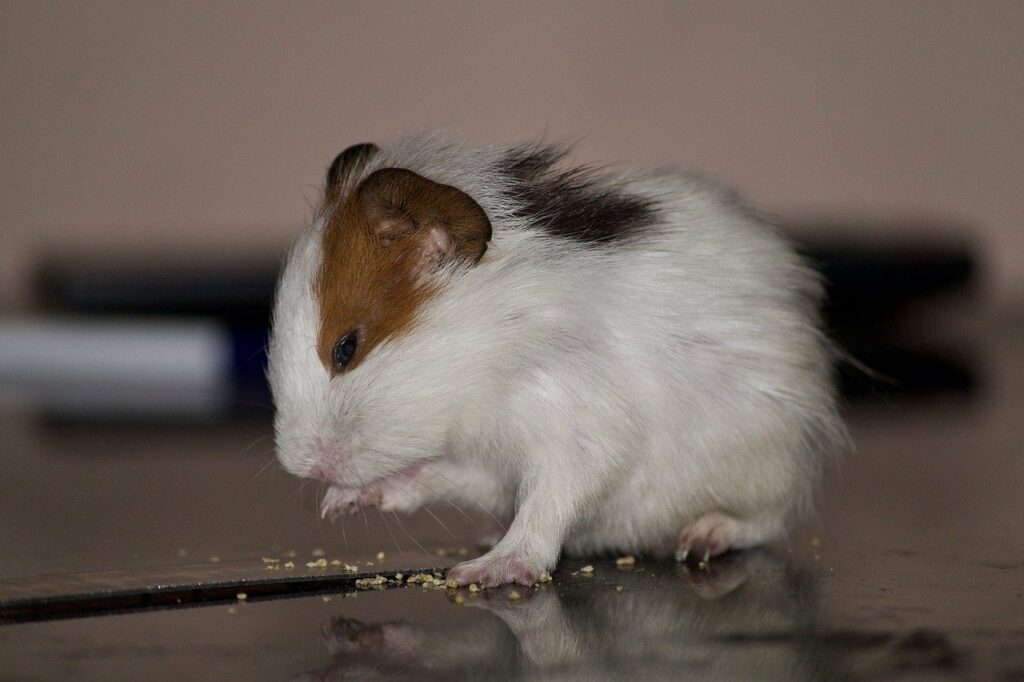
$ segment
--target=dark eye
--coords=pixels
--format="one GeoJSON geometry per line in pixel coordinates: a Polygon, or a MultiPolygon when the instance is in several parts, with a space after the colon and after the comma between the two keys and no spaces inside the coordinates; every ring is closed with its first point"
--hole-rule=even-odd
{"type": "Polygon", "coordinates": [[[348,365],[355,353],[357,348],[357,341],[356,334],[352,332],[340,338],[336,343],[333,349],[332,357],[333,365],[336,370],[342,370],[348,365]]]}

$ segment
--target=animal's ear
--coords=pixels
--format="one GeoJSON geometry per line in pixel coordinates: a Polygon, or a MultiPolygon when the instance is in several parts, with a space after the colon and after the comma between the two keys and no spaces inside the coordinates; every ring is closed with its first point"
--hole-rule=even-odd
{"type": "Polygon", "coordinates": [[[331,164],[327,172],[325,190],[325,204],[332,203],[337,197],[340,190],[348,179],[360,171],[373,156],[380,151],[374,143],[360,143],[347,148],[337,155],[331,164]]]}
{"type": "Polygon", "coordinates": [[[406,169],[386,168],[374,172],[360,184],[357,198],[365,212],[368,230],[389,248],[413,249],[418,260],[417,266],[421,273],[431,272],[448,263],[457,262],[472,265],[479,261],[485,252],[491,236],[491,224],[484,210],[467,194],[453,187],[432,181],[406,169]]]}

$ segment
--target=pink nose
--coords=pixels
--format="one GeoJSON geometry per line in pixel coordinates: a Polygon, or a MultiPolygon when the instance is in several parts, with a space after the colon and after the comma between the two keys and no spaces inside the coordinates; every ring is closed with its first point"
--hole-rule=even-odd
{"type": "Polygon", "coordinates": [[[322,480],[326,481],[328,479],[327,475],[324,470],[320,465],[314,465],[309,471],[308,476],[309,478],[322,480]]]}

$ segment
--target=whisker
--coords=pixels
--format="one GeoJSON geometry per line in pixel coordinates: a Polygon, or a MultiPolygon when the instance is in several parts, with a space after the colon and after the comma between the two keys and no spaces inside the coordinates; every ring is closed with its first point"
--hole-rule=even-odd
{"type": "Polygon", "coordinates": [[[383,512],[378,507],[378,511],[382,522],[385,526],[394,544],[399,555],[403,555],[404,553],[400,547],[394,534],[386,520],[383,512]]]}
{"type": "Polygon", "coordinates": [[[401,523],[399,517],[395,512],[390,512],[394,518],[400,529],[417,547],[424,555],[431,556],[429,552],[419,543],[415,539],[404,527],[401,523]]]}
{"type": "Polygon", "coordinates": [[[239,493],[243,492],[272,464],[276,461],[276,457],[271,456],[271,458],[239,489],[239,493]]]}
{"type": "MultiPolygon", "coordinates": [[[[420,508],[425,511],[440,524],[442,528],[454,539],[459,539],[443,521],[432,512],[427,506],[421,504],[420,508]]],[[[416,498],[404,488],[395,484],[401,492],[415,502],[416,498]]]]}

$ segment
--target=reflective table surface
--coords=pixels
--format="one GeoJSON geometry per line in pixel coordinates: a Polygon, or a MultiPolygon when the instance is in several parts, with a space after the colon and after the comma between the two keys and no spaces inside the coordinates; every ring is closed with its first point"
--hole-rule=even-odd
{"type": "Polygon", "coordinates": [[[444,568],[478,551],[474,542],[486,525],[481,514],[442,505],[406,518],[371,512],[334,525],[317,519],[315,485],[302,486],[273,463],[269,420],[205,424],[55,425],[7,412],[0,441],[0,679],[282,679],[286,680],[399,679],[1024,679],[1024,332],[991,333],[977,348],[979,387],[969,393],[860,405],[849,412],[857,450],[828,469],[816,518],[778,546],[727,555],[705,567],[640,557],[630,566],[617,566],[614,556],[563,561],[550,584],[474,592],[444,588],[444,568]],[[426,571],[428,585],[406,583],[409,575],[426,571]],[[371,586],[356,581],[380,575],[389,582],[371,586]]]}

